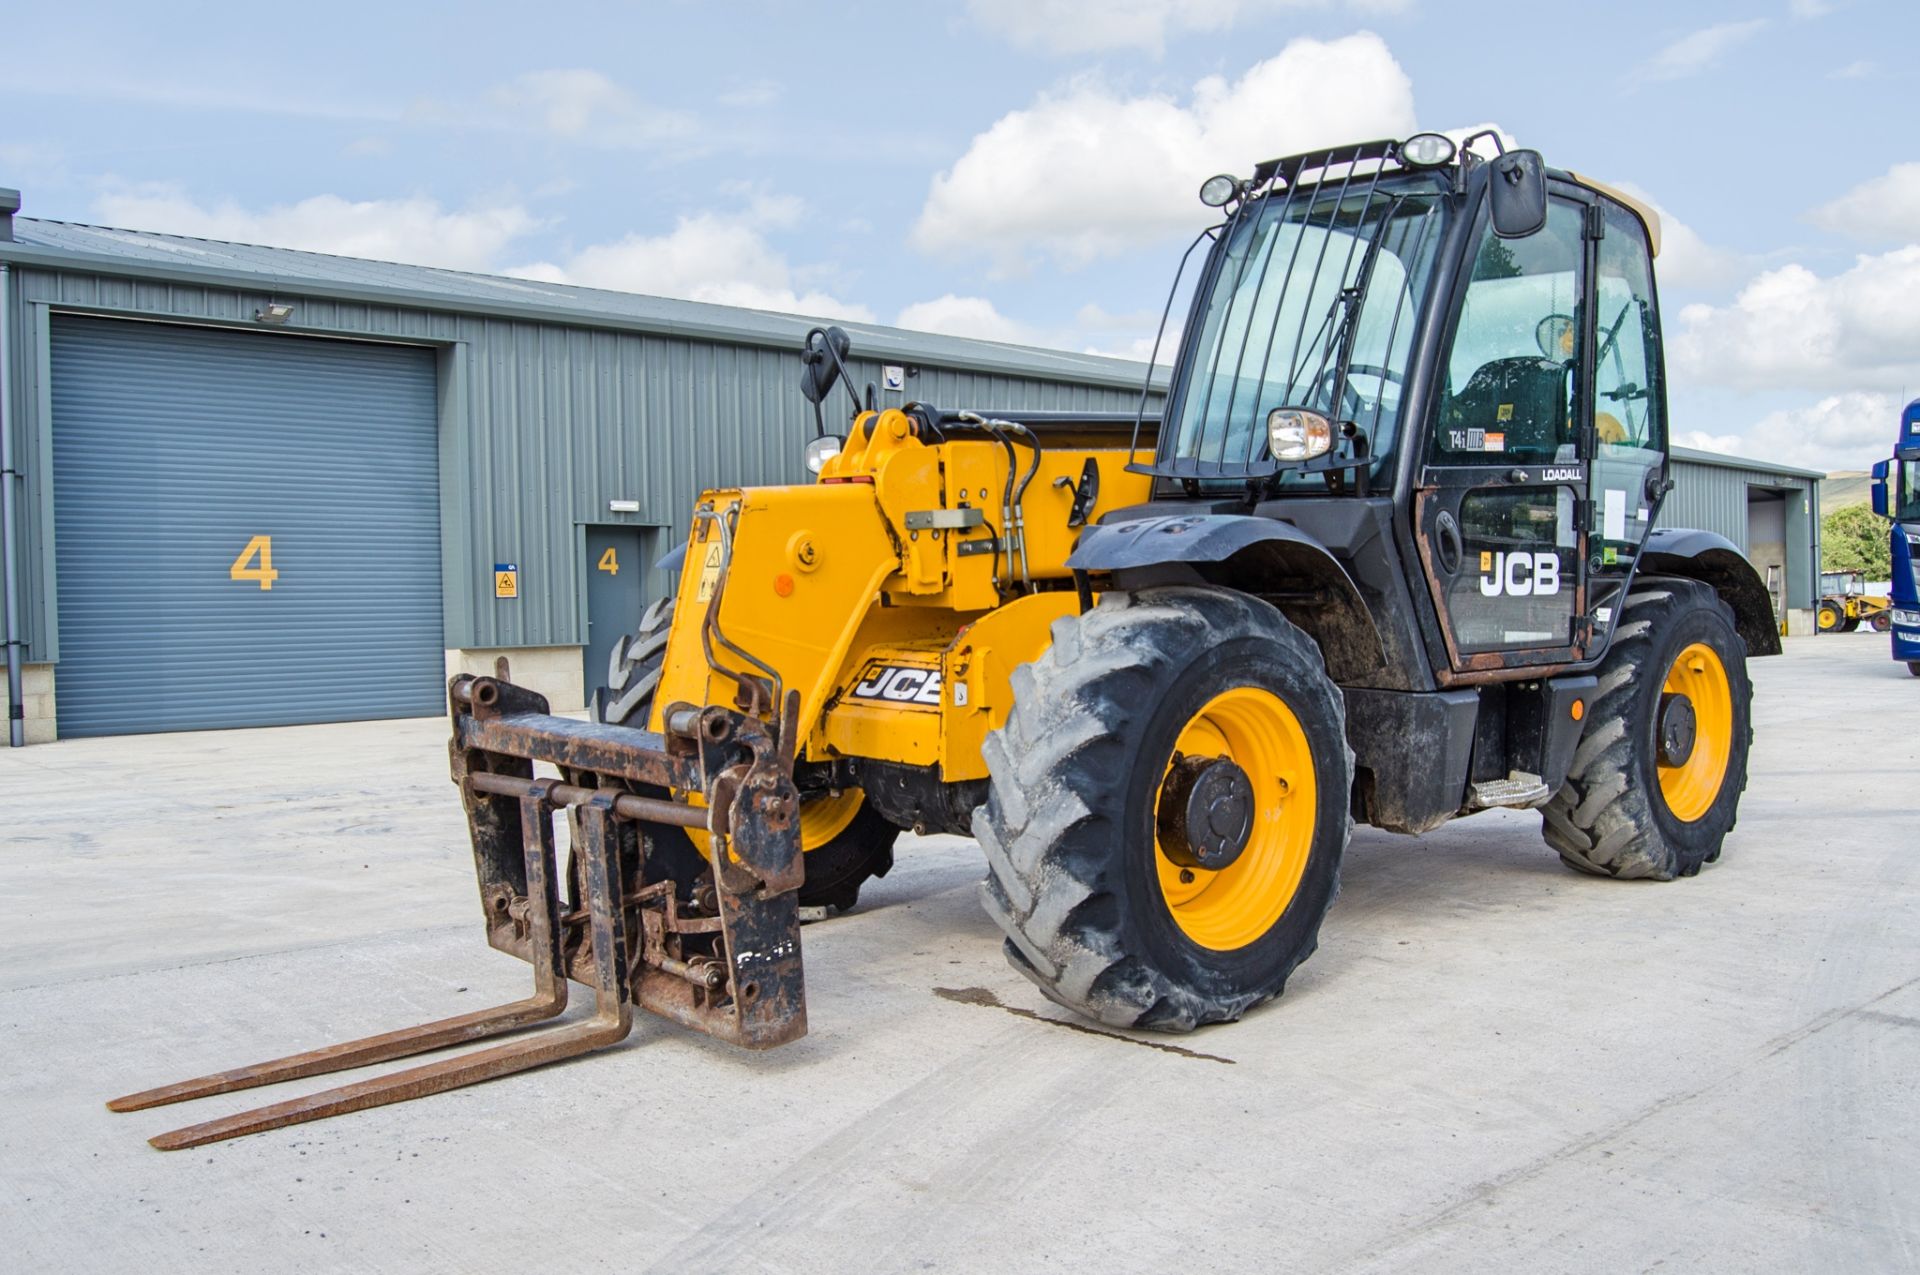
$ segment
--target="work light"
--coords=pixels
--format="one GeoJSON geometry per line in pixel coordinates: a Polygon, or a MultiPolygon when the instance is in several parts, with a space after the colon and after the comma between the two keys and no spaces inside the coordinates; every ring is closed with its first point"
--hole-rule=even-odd
{"type": "Polygon", "coordinates": [[[1409,137],[1399,146],[1399,157],[1403,163],[1412,168],[1428,168],[1443,165],[1451,161],[1456,153],[1455,143],[1443,134],[1424,132],[1409,137]]]}
{"type": "Polygon", "coordinates": [[[1238,179],[1228,174],[1220,174],[1207,179],[1200,189],[1200,200],[1205,206],[1217,208],[1224,206],[1239,192],[1240,186],[1238,179]]]}

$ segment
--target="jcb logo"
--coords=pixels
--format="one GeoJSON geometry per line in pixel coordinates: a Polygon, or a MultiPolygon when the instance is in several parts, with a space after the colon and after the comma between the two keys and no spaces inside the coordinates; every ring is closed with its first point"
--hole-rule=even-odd
{"type": "Polygon", "coordinates": [[[872,665],[865,671],[867,676],[852,689],[851,698],[938,706],[941,702],[942,680],[940,670],[907,666],[872,665]]]}
{"type": "Polygon", "coordinates": [[[1544,596],[1557,594],[1560,590],[1560,560],[1554,553],[1482,552],[1480,590],[1483,596],[1544,596]]]}

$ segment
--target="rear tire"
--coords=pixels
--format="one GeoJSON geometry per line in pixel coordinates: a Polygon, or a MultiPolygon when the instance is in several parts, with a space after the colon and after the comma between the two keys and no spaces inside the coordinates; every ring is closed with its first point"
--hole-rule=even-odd
{"type": "Polygon", "coordinates": [[[1888,632],[1891,628],[1891,618],[1887,611],[1881,611],[1869,619],[1869,626],[1873,632],[1883,634],[1888,632]]]}
{"type": "MultiPolygon", "coordinates": [[[[797,895],[800,906],[852,910],[866,880],[887,875],[893,865],[893,847],[900,830],[881,817],[856,789],[841,795],[803,792],[801,810],[806,878],[797,895]],[[808,824],[824,822],[835,829],[808,847],[805,834],[808,824]],[[831,803],[858,800],[858,809],[849,817],[831,812],[831,803]]],[[[649,606],[635,635],[617,640],[611,655],[608,688],[600,714],[604,724],[646,726],[659,680],[674,612],[674,599],[668,596],[649,606]]],[[[644,825],[654,855],[670,866],[676,878],[705,871],[706,859],[685,829],[674,825],[644,825]]]]}
{"type": "Polygon", "coordinates": [[[1820,632],[1830,632],[1838,630],[1843,624],[1845,617],[1840,607],[1831,601],[1824,600],[1819,603],[1817,611],[1817,627],[1820,632]]]}
{"type": "Polygon", "coordinates": [[[1238,1018],[1250,1007],[1281,994],[1289,975],[1314,951],[1348,838],[1352,759],[1345,735],[1343,701],[1312,641],[1266,602],[1224,590],[1181,587],[1106,594],[1091,612],[1056,620],[1049,649],[1013,675],[1014,702],[1007,723],[984,744],[991,790],[972,821],[990,870],[981,890],[985,908],[1004,931],[1009,962],[1055,1002],[1114,1026],[1178,1031],[1238,1018]],[[1253,827],[1237,860],[1216,872],[1182,872],[1161,847],[1155,817],[1177,744],[1242,765],[1252,787],[1253,827]]]}
{"type": "Polygon", "coordinates": [[[1709,586],[1684,579],[1648,579],[1633,588],[1599,674],[1598,687],[1565,785],[1543,809],[1543,837],[1571,868],[1598,876],[1665,880],[1697,874],[1702,865],[1718,859],[1725,836],[1734,827],[1752,734],[1745,644],[1736,631],[1732,611],[1709,586]],[[1662,764],[1656,737],[1664,691],[1672,683],[1701,693],[1694,753],[1679,767],[1662,764]]]}

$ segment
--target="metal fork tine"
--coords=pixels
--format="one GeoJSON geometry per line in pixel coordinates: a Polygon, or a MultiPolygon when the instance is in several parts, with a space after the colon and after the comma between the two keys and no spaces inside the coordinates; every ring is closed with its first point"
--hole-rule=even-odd
{"type": "Polygon", "coordinates": [[[116,1098],[106,1103],[111,1111],[128,1112],[379,1063],[504,1034],[556,1017],[566,1008],[568,993],[557,936],[558,900],[552,869],[553,843],[550,794],[553,781],[542,781],[521,801],[523,841],[529,899],[528,920],[534,953],[535,995],[515,1002],[205,1076],[116,1098]]]}
{"type": "Polygon", "coordinates": [[[498,1035],[552,1018],[565,1009],[564,997],[536,996],[518,1002],[209,1075],[113,1099],[106,1104],[114,1112],[129,1112],[359,1067],[498,1035]]]}
{"type": "MultiPolygon", "coordinates": [[[[632,1025],[626,978],[627,947],[624,936],[613,809],[617,794],[606,791],[581,806],[591,943],[594,960],[596,1012],[591,1019],[518,1041],[167,1132],[148,1140],[158,1150],[175,1150],[420,1097],[511,1074],[592,1051],[626,1038],[632,1025]]],[[[542,787],[522,805],[542,808],[542,843],[551,837],[546,787],[542,787]]],[[[556,943],[552,947],[553,971],[559,970],[556,943]]],[[[564,979],[556,983],[564,997],[564,979]]]]}
{"type": "Polygon", "coordinates": [[[389,1104],[469,1085],[583,1054],[623,1039],[631,1031],[630,1011],[611,1015],[604,1010],[587,1021],[545,1032],[531,1039],[491,1047],[462,1057],[445,1060],[159,1134],[148,1141],[159,1150],[176,1150],[389,1104]]]}

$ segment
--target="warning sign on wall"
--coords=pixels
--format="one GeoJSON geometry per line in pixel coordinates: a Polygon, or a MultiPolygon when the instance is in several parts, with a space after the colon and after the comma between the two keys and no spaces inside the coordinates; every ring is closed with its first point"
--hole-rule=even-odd
{"type": "Polygon", "coordinates": [[[497,599],[516,599],[518,595],[518,578],[519,570],[517,564],[509,563],[496,563],[493,568],[494,594],[497,599]]]}

